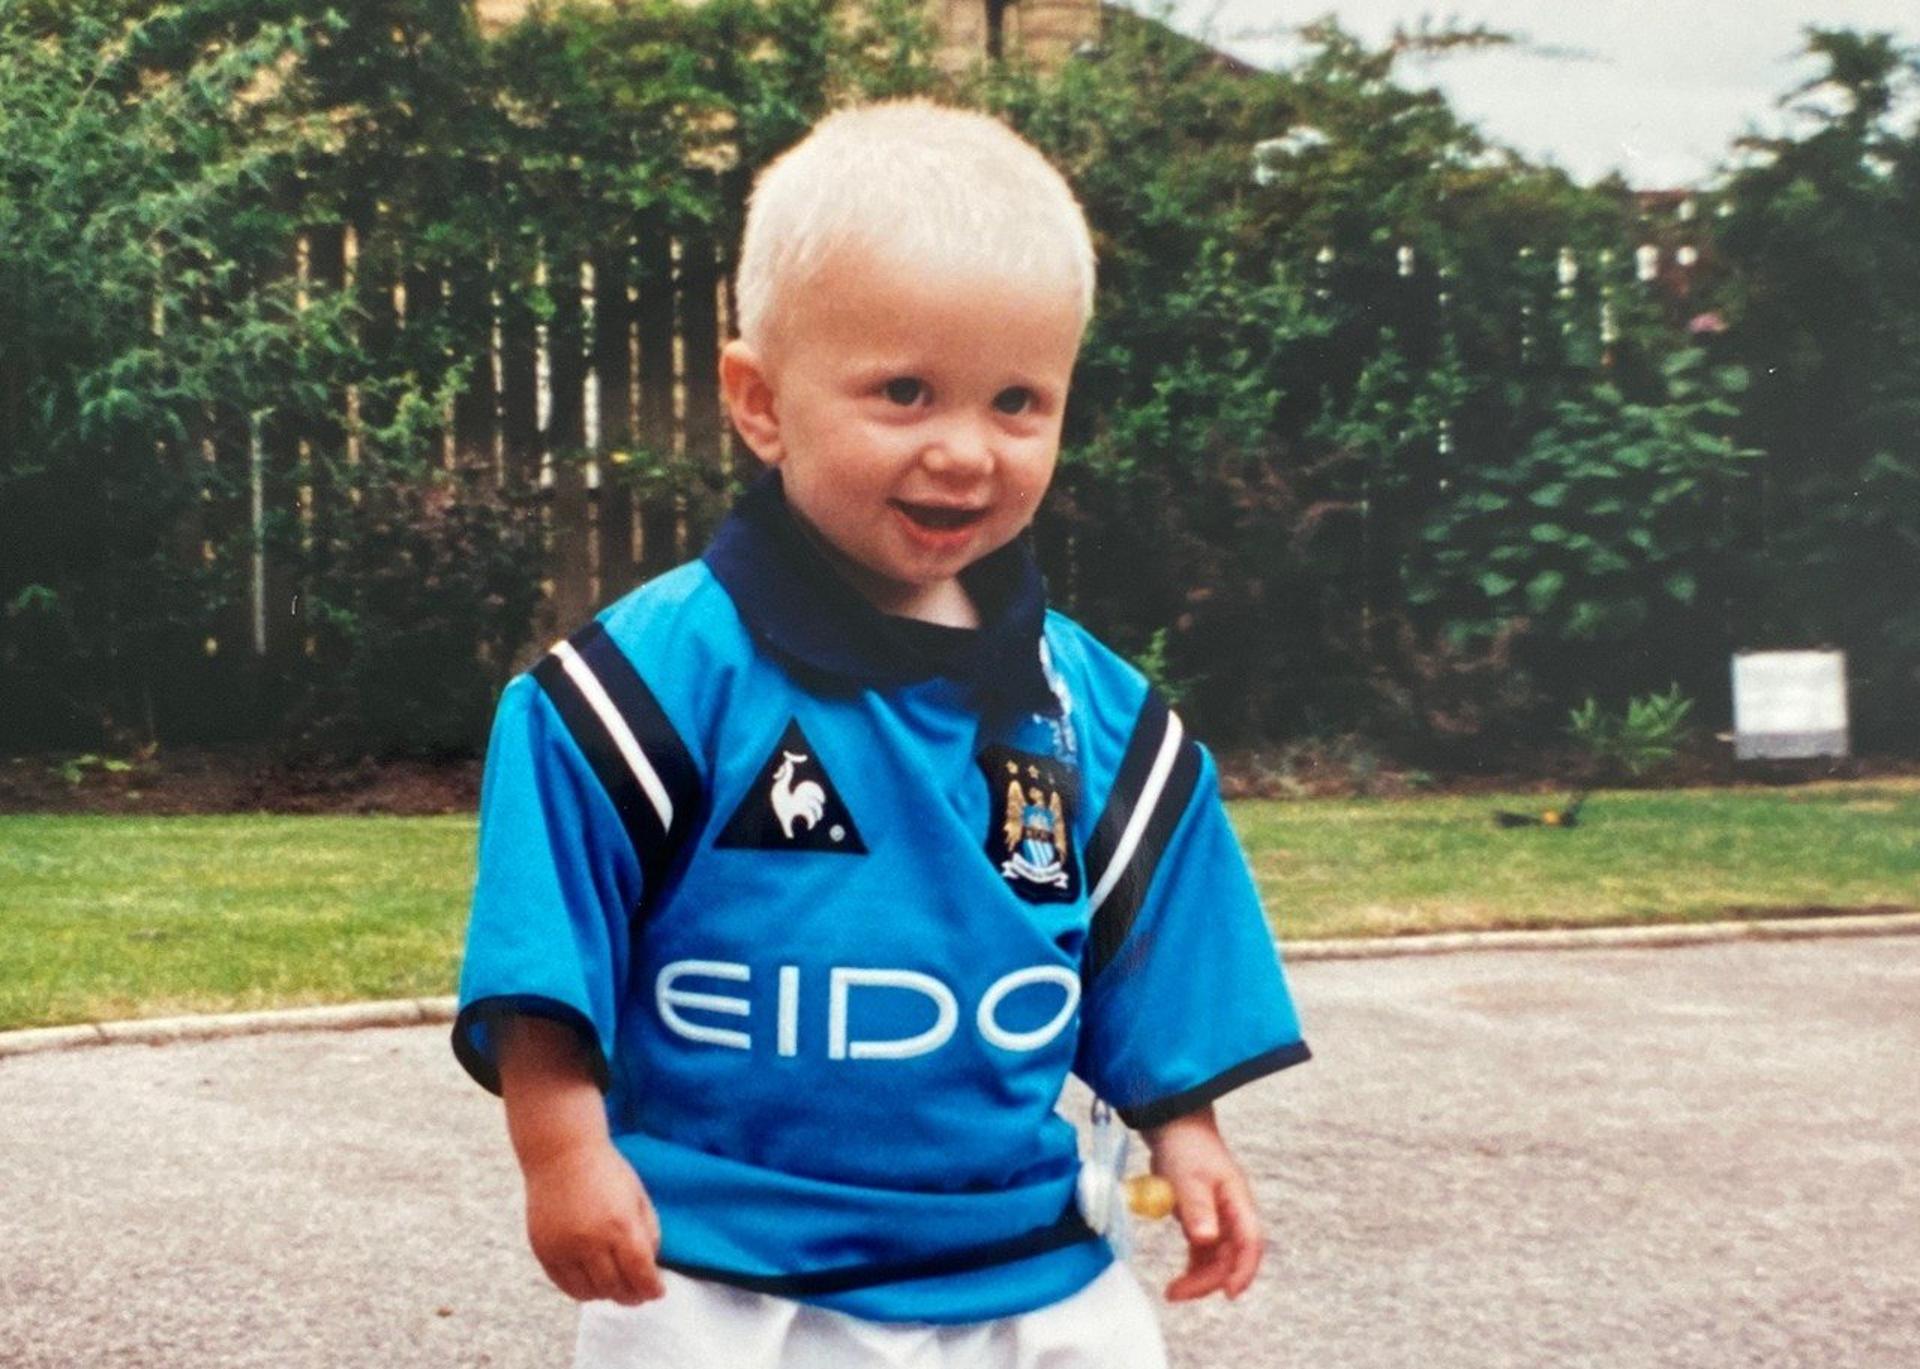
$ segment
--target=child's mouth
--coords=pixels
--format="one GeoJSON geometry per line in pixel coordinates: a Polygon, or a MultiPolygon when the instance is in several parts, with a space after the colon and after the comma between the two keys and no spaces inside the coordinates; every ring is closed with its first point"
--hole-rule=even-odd
{"type": "Polygon", "coordinates": [[[983,508],[916,503],[896,499],[892,504],[914,525],[931,532],[953,532],[963,530],[978,522],[986,516],[987,510],[983,508]]]}

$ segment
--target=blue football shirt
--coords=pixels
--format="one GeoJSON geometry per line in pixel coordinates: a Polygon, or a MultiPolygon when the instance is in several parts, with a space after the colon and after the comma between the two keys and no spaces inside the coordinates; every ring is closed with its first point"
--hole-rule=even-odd
{"type": "Polygon", "coordinates": [[[1075,1210],[1076,1136],[1053,1108],[1071,1070],[1138,1128],[1168,1120],[1308,1055],[1247,867],[1220,806],[1212,761],[1135,670],[1045,604],[1030,553],[1016,544],[966,574],[985,625],[941,640],[875,612],[837,577],[794,524],[774,478],[749,491],[705,555],[617,601],[506,687],[488,747],[476,882],[453,1046],[476,1080],[498,1091],[493,1033],[502,1013],[537,1013],[575,1028],[605,1092],[611,1131],[660,1210],[663,1265],[881,1320],[972,1321],[1018,1313],[1070,1296],[1113,1258],[1075,1210]]]}

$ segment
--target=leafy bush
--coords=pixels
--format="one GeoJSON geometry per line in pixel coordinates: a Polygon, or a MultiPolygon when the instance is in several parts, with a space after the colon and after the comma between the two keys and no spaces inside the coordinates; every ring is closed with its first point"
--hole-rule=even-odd
{"type": "Polygon", "coordinates": [[[1167,629],[1162,627],[1152,634],[1145,650],[1136,658],[1135,663],[1147,680],[1170,706],[1178,707],[1187,693],[1188,685],[1186,681],[1176,679],[1170,674],[1166,657],[1167,629]]]}
{"type": "Polygon", "coordinates": [[[1751,586],[1737,606],[1741,646],[1837,644],[1848,652],[1856,741],[1868,747],[1920,747],[1913,699],[1920,672],[1920,504],[1920,146],[1920,47],[1900,45],[1891,35],[1812,27],[1806,45],[1821,70],[1784,100],[1798,113],[1793,137],[1745,139],[1715,227],[1715,244],[1726,265],[1722,296],[1729,330],[1719,342],[1756,377],[1740,418],[1743,439],[1767,452],[1738,511],[1748,534],[1751,586]]]}
{"type": "MultiPolygon", "coordinates": [[[[1061,471],[1042,523],[1042,547],[1056,593],[1100,631],[1137,655],[1159,639],[1165,666],[1190,681],[1188,711],[1209,733],[1251,741],[1319,726],[1391,733],[1438,755],[1514,717],[1526,676],[1463,665],[1469,648],[1442,602],[1473,592],[1486,542],[1507,534],[1453,519],[1460,492],[1493,472],[1519,499],[1554,481],[1589,428],[1534,440],[1556,419],[1572,426],[1581,403],[1627,410],[1626,391],[1586,401],[1588,392],[1659,367],[1678,342],[1653,311],[1619,295],[1611,355],[1603,355],[1598,306],[1630,261],[1632,219],[1622,195],[1582,189],[1492,151],[1435,96],[1392,83],[1398,50],[1369,50],[1330,24],[1314,28],[1312,56],[1293,72],[1259,76],[1225,68],[1204,47],[1118,15],[1100,55],[1049,77],[1002,66],[982,73],[974,98],[1006,116],[1065,168],[1086,207],[1101,255],[1101,299],[1076,375],[1061,471]],[[1613,274],[1563,287],[1549,243],[1614,262],[1613,274]],[[1410,582],[1405,568],[1423,530],[1443,556],[1410,582]]],[[[1500,633],[1522,604],[1472,605],[1482,639],[1500,633]]],[[[1641,510],[1624,501],[1622,525],[1641,510]]]]}
{"type": "Polygon", "coordinates": [[[1423,637],[1411,621],[1401,618],[1389,632],[1379,631],[1375,667],[1368,681],[1376,700],[1376,732],[1407,756],[1452,769],[1493,769],[1530,743],[1529,724],[1542,696],[1536,682],[1514,659],[1527,631],[1524,619],[1510,619],[1486,639],[1463,640],[1441,633],[1423,637]]]}
{"type": "Polygon", "coordinates": [[[1461,475],[1421,530],[1422,553],[1407,563],[1408,600],[1439,614],[1455,637],[1490,637],[1517,620],[1529,623],[1528,668],[1555,693],[1599,677],[1637,685],[1633,670],[1682,671],[1697,681],[1721,672],[1730,649],[1723,606],[1739,587],[1737,530],[1724,513],[1754,453],[1728,436],[1746,380],[1738,367],[1710,367],[1701,351],[1684,349],[1667,358],[1650,396],[1637,401],[1606,379],[1556,404],[1551,419],[1508,463],[1490,462],[1461,475]]]}
{"type": "Polygon", "coordinates": [[[23,3],[0,7],[0,390],[0,685],[0,730],[11,740],[92,742],[157,731],[169,680],[191,694],[219,586],[198,553],[223,533],[205,520],[230,500],[232,474],[205,460],[203,442],[244,440],[251,415],[296,411],[320,394],[319,379],[343,359],[346,336],[339,301],[320,292],[302,306],[284,269],[298,222],[293,209],[272,194],[326,138],[326,129],[274,88],[273,74],[308,54],[338,20],[260,16],[219,44],[184,41],[188,9],[91,0],[77,4],[23,3]]]}
{"type": "MultiPolygon", "coordinates": [[[[1839,640],[1857,668],[1868,735],[1913,737],[1898,704],[1920,664],[1920,619],[1887,590],[1920,566],[1920,391],[1914,370],[1916,133],[1898,122],[1912,55],[1884,37],[1813,33],[1843,102],[1732,183],[1728,216],[1698,227],[1725,269],[1699,278],[1733,328],[1700,349],[1687,344],[1668,301],[1632,279],[1640,211],[1624,185],[1585,188],[1490,146],[1437,96],[1393,81],[1409,52],[1499,41],[1485,32],[1424,31],[1372,49],[1325,22],[1290,71],[1252,74],[1152,22],[1111,10],[1103,45],[1051,73],[1000,62],[957,73],[936,60],[918,0],[727,0],[536,8],[530,21],[483,42],[463,1],[21,0],[0,10],[0,729],[6,740],[119,751],[140,737],[295,731],[331,746],[471,746],[479,708],[522,646],[547,558],[540,505],[515,493],[549,456],[579,509],[579,408],[542,431],[482,382],[497,300],[503,337],[579,338],[584,323],[550,268],[640,237],[686,242],[734,239],[751,175],[834,103],[924,92],[1002,114],[1064,168],[1086,207],[1102,262],[1100,305],[1080,359],[1059,474],[1036,532],[1055,598],[1182,693],[1192,724],[1221,741],[1361,731],[1449,765],[1552,730],[1570,700],[1720,678],[1727,648],[1763,640],[1839,640]],[[302,232],[355,231],[354,273],[290,273],[302,232]],[[440,469],[449,445],[486,462],[495,406],[518,425],[496,472],[440,469]]],[[[654,547],[696,538],[717,517],[729,481],[710,418],[680,452],[661,431],[621,433],[602,490],[643,491],[664,511],[654,547]]]]}
{"type": "Polygon", "coordinates": [[[1609,714],[1589,695],[1580,706],[1571,710],[1566,731],[1604,777],[1639,777],[1672,760],[1687,737],[1687,718],[1694,704],[1673,684],[1666,692],[1630,698],[1624,714],[1609,714]]]}
{"type": "Polygon", "coordinates": [[[300,670],[299,702],[286,730],[306,745],[335,753],[366,749],[396,753],[466,755],[483,745],[497,690],[533,630],[542,561],[537,513],[528,500],[500,492],[488,467],[449,471],[422,464],[381,470],[360,484],[362,495],[339,530],[341,553],[315,581],[305,608],[314,648],[300,670]]]}

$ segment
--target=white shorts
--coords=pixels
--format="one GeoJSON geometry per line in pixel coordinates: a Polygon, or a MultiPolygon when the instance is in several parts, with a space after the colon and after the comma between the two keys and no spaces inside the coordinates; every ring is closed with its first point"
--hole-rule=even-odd
{"type": "Polygon", "coordinates": [[[1166,1369],[1166,1352],[1155,1309],[1129,1268],[1117,1261],[1081,1291],[1055,1304],[997,1321],[955,1325],[875,1322],[765,1294],[663,1272],[665,1297],[633,1308],[604,1300],[582,1304],[574,1369],[1166,1369]]]}

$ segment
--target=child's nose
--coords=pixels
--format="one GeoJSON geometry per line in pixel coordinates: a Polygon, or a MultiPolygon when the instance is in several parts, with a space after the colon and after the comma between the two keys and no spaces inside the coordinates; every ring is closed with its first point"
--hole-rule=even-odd
{"type": "Polygon", "coordinates": [[[952,476],[977,476],[991,471],[995,458],[993,436],[988,425],[955,418],[934,434],[922,454],[923,463],[931,472],[952,476]]]}

